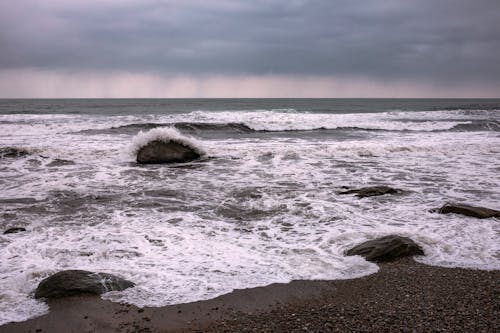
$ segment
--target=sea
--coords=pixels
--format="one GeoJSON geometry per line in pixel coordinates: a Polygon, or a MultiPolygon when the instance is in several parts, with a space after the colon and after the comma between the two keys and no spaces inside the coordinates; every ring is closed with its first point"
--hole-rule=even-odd
{"type": "Polygon", "coordinates": [[[239,289],[298,280],[349,279],[375,273],[379,267],[358,256],[345,256],[345,251],[361,242],[394,233],[412,238],[426,253],[415,260],[430,265],[491,270],[500,270],[500,222],[498,218],[480,219],[451,214],[445,215],[430,212],[446,203],[466,203],[500,210],[500,99],[39,99],[2,99],[0,109],[0,324],[21,321],[47,313],[48,305],[32,296],[39,282],[59,270],[78,269],[116,274],[137,284],[134,288],[102,295],[104,299],[141,306],[162,306],[208,299],[239,289]],[[183,139],[203,154],[201,159],[187,163],[146,165],[136,164],[136,150],[155,137],[183,139]],[[364,198],[338,194],[344,190],[384,184],[401,190],[398,194],[364,198]],[[2,234],[11,227],[26,228],[23,232],[2,234]],[[13,156],[8,154],[10,147],[26,153],[13,156]]]}

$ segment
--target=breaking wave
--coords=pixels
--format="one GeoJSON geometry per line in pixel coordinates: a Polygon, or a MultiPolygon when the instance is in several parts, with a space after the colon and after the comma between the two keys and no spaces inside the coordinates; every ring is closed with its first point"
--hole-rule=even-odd
{"type": "Polygon", "coordinates": [[[213,123],[191,122],[177,122],[175,123],[135,123],[102,129],[91,129],[79,131],[78,133],[91,134],[134,134],[140,131],[150,130],[156,128],[173,128],[184,131],[196,133],[202,131],[218,131],[242,133],[251,133],[256,131],[243,123],[213,123]]]}
{"type": "Polygon", "coordinates": [[[183,114],[173,115],[147,116],[149,121],[142,122],[138,119],[123,118],[106,126],[102,126],[84,129],[76,133],[89,134],[105,134],[134,135],[140,131],[145,131],[157,128],[174,128],[182,132],[195,135],[200,134],[216,135],[221,134],[242,134],[311,131],[336,131],[351,132],[356,131],[375,132],[419,132],[462,131],[466,132],[487,131],[500,131],[500,122],[495,111],[443,111],[427,112],[423,111],[401,112],[396,111],[377,113],[362,113],[342,114],[320,113],[296,113],[262,110],[253,111],[222,111],[218,112],[202,111],[195,111],[183,114]]]}
{"type": "Polygon", "coordinates": [[[499,121],[491,120],[483,120],[481,121],[473,121],[469,123],[464,123],[455,125],[451,130],[452,131],[474,132],[475,131],[500,131],[500,123],[499,121]]]}
{"type": "Polygon", "coordinates": [[[200,141],[193,138],[188,137],[182,134],[174,128],[154,128],[146,132],[140,132],[133,138],[132,143],[130,150],[130,155],[136,155],[139,150],[146,145],[152,141],[173,142],[183,145],[192,149],[197,153],[202,156],[206,154],[202,144],[200,141]]]}
{"type": "Polygon", "coordinates": [[[160,128],[164,129],[169,128],[173,128],[190,134],[194,134],[208,132],[219,132],[239,134],[258,133],[317,131],[357,131],[380,132],[422,132],[461,131],[465,132],[486,131],[500,131],[500,122],[495,120],[481,120],[477,121],[458,121],[454,122],[446,121],[434,121],[430,122],[422,121],[407,122],[397,124],[399,122],[387,123],[360,124],[360,126],[346,126],[330,124],[306,124],[300,123],[286,124],[278,125],[280,124],[261,125],[254,128],[252,125],[244,123],[207,123],[188,122],[168,123],[135,123],[103,129],[93,129],[80,131],[79,133],[92,134],[128,134],[132,135],[138,132],[160,128]]]}

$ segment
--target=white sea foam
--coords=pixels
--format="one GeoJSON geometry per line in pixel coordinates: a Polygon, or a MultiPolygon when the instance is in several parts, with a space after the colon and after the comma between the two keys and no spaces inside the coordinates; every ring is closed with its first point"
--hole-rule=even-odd
{"type": "Polygon", "coordinates": [[[238,122],[243,123],[255,130],[260,131],[280,131],[326,129],[349,128],[357,128],[371,130],[406,131],[431,131],[448,130],[459,124],[469,124],[471,117],[461,117],[457,119],[456,113],[446,111],[438,112],[441,116],[436,118],[435,113],[429,112],[413,112],[409,113],[395,112],[348,114],[304,113],[295,113],[263,110],[261,111],[237,112],[209,112],[197,111],[190,114],[191,121],[218,122],[238,122]],[[420,121],[423,119],[430,119],[427,121],[420,121]]]}
{"type": "Polygon", "coordinates": [[[132,156],[135,156],[140,149],[149,143],[153,141],[161,141],[166,143],[171,142],[175,142],[183,145],[192,149],[197,153],[201,155],[205,154],[203,147],[202,142],[194,138],[181,134],[177,129],[173,128],[155,128],[146,132],[140,132],[133,138],[132,143],[130,150],[132,156]]]}
{"type": "Polygon", "coordinates": [[[32,292],[43,278],[62,269],[79,269],[116,274],[137,283],[136,288],[105,294],[104,298],[146,306],[157,306],[210,298],[238,288],[245,288],[298,279],[327,279],[350,278],[376,272],[377,266],[358,257],[345,257],[344,251],[364,240],[394,233],[410,237],[423,247],[426,255],[417,260],[433,265],[500,270],[500,225],[497,219],[478,220],[464,216],[431,214],[429,210],[449,201],[464,202],[500,209],[499,175],[500,138],[496,132],[374,132],[367,136],[340,140],[334,135],[317,138],[297,137],[232,137],[201,141],[187,137],[172,129],[158,129],[135,136],[116,134],[83,135],[69,132],[74,129],[107,128],[129,123],[164,122],[242,122],[262,128],[299,128],[322,125],[335,126],[357,125],[401,128],[401,119],[415,118],[407,126],[419,124],[420,128],[437,128],[444,122],[457,123],[472,121],[476,115],[449,111],[421,113],[389,113],[361,115],[331,115],[257,111],[253,112],[199,112],[176,115],[151,115],[115,118],[65,116],[60,118],[59,127],[50,124],[53,119],[39,117],[31,135],[25,135],[23,124],[5,124],[12,135],[2,137],[2,144],[35,149],[37,153],[25,158],[0,159],[2,227],[25,226],[28,232],[0,236],[0,323],[23,320],[44,313],[48,306],[32,298],[32,292]],[[196,167],[135,166],[129,152],[156,138],[189,140],[190,144],[215,157],[196,167]],[[342,186],[356,186],[385,184],[406,190],[404,195],[361,199],[336,194],[342,186]],[[49,166],[55,159],[72,160],[74,164],[49,166]],[[39,201],[29,204],[8,200],[31,198],[39,201]],[[55,131],[43,130],[45,123],[55,131]]]}
{"type": "Polygon", "coordinates": [[[34,136],[72,133],[76,133],[87,130],[101,130],[134,124],[148,123],[171,124],[178,122],[231,123],[242,123],[257,131],[287,131],[325,129],[354,128],[370,130],[403,131],[443,131],[452,129],[457,125],[470,124],[472,120],[485,119],[490,119],[493,111],[485,111],[481,113],[470,113],[462,111],[448,111],[394,112],[335,114],[296,112],[280,109],[271,111],[265,110],[243,111],[220,111],[216,112],[196,111],[184,114],[162,114],[138,116],[134,115],[106,117],[98,116],[66,115],[62,114],[56,115],[0,115],[0,136],[7,140],[12,136],[29,138],[34,136]],[[12,126],[13,122],[17,126],[12,126]]]}

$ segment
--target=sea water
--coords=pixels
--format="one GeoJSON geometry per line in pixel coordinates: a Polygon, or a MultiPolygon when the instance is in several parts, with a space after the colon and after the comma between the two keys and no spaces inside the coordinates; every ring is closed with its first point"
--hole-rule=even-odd
{"type": "Polygon", "coordinates": [[[500,100],[273,99],[269,100],[117,100],[0,100],[0,152],[9,147],[27,150],[28,156],[0,157],[0,233],[11,227],[25,227],[25,232],[0,235],[0,323],[19,321],[48,312],[46,304],[32,297],[39,281],[60,270],[79,269],[115,274],[137,283],[135,288],[105,294],[102,298],[144,306],[160,306],[207,299],[239,289],[298,279],[347,279],[374,273],[379,268],[358,256],[346,257],[343,252],[362,241],[390,234],[406,235],[422,246],[426,255],[416,260],[432,265],[500,270],[500,224],[498,218],[480,220],[458,215],[440,215],[428,211],[449,202],[467,203],[500,209],[500,100]],[[136,165],[135,153],[140,146],[156,137],[183,139],[204,154],[199,162],[169,165],[136,165]],[[385,184],[402,190],[401,194],[360,199],[351,195],[338,195],[343,189],[385,184]]]}

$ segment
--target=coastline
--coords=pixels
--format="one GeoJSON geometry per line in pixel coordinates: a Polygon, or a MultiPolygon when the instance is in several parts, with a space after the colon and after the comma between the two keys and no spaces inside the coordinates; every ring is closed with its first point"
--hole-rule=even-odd
{"type": "Polygon", "coordinates": [[[22,322],[0,325],[0,333],[17,332],[293,332],[430,332],[491,332],[500,331],[500,270],[489,271],[429,266],[406,258],[389,263],[380,264],[380,270],[376,273],[356,279],[324,281],[295,281],[285,284],[272,284],[268,286],[234,291],[210,300],[162,307],[141,309],[131,305],[110,302],[95,296],[81,296],[48,301],[51,310],[48,314],[22,322]]]}

